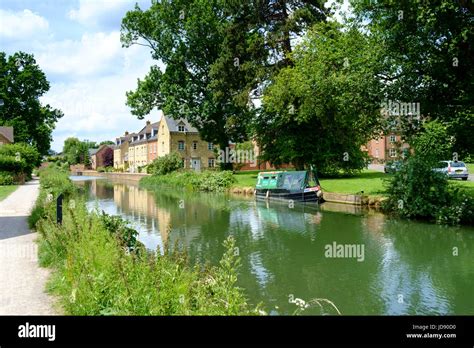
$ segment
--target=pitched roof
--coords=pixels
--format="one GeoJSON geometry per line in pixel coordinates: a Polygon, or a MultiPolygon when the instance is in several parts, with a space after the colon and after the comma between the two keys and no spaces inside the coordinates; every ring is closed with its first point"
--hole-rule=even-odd
{"type": "Polygon", "coordinates": [[[178,127],[179,123],[184,124],[186,133],[187,132],[191,132],[198,133],[198,130],[189,123],[186,119],[180,118],[177,120],[171,118],[167,116],[162,116],[166,119],[165,120],[168,125],[170,131],[173,132],[179,132],[178,127]]]}
{"type": "Polygon", "coordinates": [[[13,143],[14,141],[14,134],[13,127],[0,127],[0,134],[1,134],[8,140],[13,143]]]}

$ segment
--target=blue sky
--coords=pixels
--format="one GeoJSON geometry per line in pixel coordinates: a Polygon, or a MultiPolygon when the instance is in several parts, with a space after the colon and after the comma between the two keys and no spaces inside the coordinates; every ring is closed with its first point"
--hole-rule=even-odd
{"type": "MultiPolygon", "coordinates": [[[[40,100],[64,111],[65,115],[57,124],[53,136],[52,148],[57,151],[61,150],[65,138],[73,136],[94,141],[111,140],[127,131],[139,130],[146,121],[135,118],[125,104],[125,92],[135,88],[137,78],[143,78],[154,63],[147,48],[139,46],[122,49],[120,41],[120,23],[127,10],[133,9],[136,0],[77,0],[73,1],[59,0],[0,0],[0,49],[9,55],[20,50],[34,55],[38,63],[50,82],[52,89],[40,100]]],[[[139,5],[143,8],[149,7],[150,0],[138,0],[139,5]]],[[[157,121],[159,116],[156,110],[147,119],[157,121]]]]}

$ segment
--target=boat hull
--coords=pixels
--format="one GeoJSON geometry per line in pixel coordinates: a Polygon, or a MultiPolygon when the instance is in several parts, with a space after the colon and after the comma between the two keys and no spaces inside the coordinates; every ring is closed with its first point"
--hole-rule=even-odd
{"type": "Polygon", "coordinates": [[[305,202],[311,202],[320,203],[323,201],[322,196],[322,191],[309,191],[305,192],[301,191],[295,192],[276,192],[273,190],[260,189],[262,190],[257,189],[255,193],[256,200],[269,200],[284,201],[305,202]]]}

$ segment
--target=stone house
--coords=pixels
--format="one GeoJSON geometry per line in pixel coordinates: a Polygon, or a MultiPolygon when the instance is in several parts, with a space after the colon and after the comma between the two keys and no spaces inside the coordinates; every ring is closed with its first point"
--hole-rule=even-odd
{"type": "Polygon", "coordinates": [[[151,133],[147,133],[147,149],[148,153],[147,158],[147,163],[151,163],[156,157],[157,159],[158,139],[158,134],[159,122],[154,122],[156,123],[151,124],[151,133]]]}
{"type": "Polygon", "coordinates": [[[129,141],[129,166],[131,172],[138,172],[140,167],[144,166],[151,162],[150,157],[150,153],[151,153],[153,160],[156,156],[156,147],[158,127],[158,122],[152,124],[150,121],[147,121],[145,126],[139,132],[132,135],[129,141]]]}
{"type": "Polygon", "coordinates": [[[158,138],[158,157],[160,157],[175,152],[181,155],[184,168],[192,169],[199,171],[203,168],[212,168],[216,166],[216,157],[213,144],[202,140],[197,129],[190,125],[188,121],[184,119],[175,120],[166,116],[163,114],[159,123],[158,138]]]}
{"type": "Polygon", "coordinates": [[[129,142],[130,136],[128,131],[126,131],[123,136],[121,136],[115,139],[115,146],[113,147],[114,151],[114,168],[118,169],[122,169],[124,170],[128,168],[128,152],[129,142]]]}
{"type": "Polygon", "coordinates": [[[13,127],[0,126],[0,146],[4,145],[5,144],[12,144],[14,141],[14,131],[13,127]]]}

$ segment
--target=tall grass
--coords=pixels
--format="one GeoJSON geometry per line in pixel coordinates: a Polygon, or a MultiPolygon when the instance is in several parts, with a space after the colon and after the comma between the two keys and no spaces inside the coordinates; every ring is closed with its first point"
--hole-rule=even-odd
{"type": "MultiPolygon", "coordinates": [[[[42,213],[35,225],[40,234],[39,245],[39,259],[42,266],[51,267],[54,271],[47,288],[60,297],[60,303],[67,314],[78,315],[246,315],[259,313],[259,306],[253,307],[248,304],[242,290],[236,286],[239,259],[234,253],[234,239],[227,239],[225,243],[226,251],[218,267],[201,267],[189,265],[185,254],[167,251],[164,255],[145,250],[141,247],[127,248],[123,241],[129,243],[134,234],[125,224],[97,212],[89,212],[81,197],[72,192],[63,204],[63,225],[56,224],[54,203],[38,199],[37,206],[42,206],[42,213]],[[113,234],[110,229],[118,229],[113,234]]],[[[49,171],[41,174],[41,196],[45,196],[52,188],[49,184],[56,183],[53,191],[57,193],[70,188],[70,183],[65,173],[49,171]]]]}

